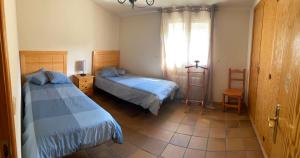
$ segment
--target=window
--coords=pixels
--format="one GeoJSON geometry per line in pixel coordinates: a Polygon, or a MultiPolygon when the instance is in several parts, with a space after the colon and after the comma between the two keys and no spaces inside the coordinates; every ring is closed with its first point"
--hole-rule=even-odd
{"type": "Polygon", "coordinates": [[[192,23],[191,30],[191,34],[189,50],[189,63],[193,63],[195,59],[200,61],[200,65],[204,65],[205,66],[207,65],[209,48],[210,38],[210,31],[209,24],[207,23],[192,23]]]}
{"type": "MultiPolygon", "coordinates": [[[[162,64],[163,76],[168,79],[176,82],[179,87],[179,91],[178,96],[183,97],[187,89],[187,84],[188,80],[187,73],[187,69],[184,67],[190,65],[195,65],[195,60],[199,60],[201,66],[205,66],[211,69],[209,59],[211,36],[211,16],[213,15],[208,8],[198,8],[199,10],[186,7],[188,8],[179,9],[174,11],[166,9],[162,13],[161,29],[162,45],[162,64]]],[[[200,92],[195,93],[195,98],[199,97],[200,92]]],[[[207,87],[210,81],[206,80],[207,87]]],[[[210,86],[206,89],[209,90],[210,86]]]]}
{"type": "Polygon", "coordinates": [[[167,28],[165,33],[165,62],[167,69],[171,69],[183,67],[190,64],[194,64],[194,60],[199,60],[201,65],[206,66],[208,62],[209,47],[210,41],[210,24],[208,20],[200,21],[202,20],[196,19],[192,20],[190,24],[185,22],[185,20],[181,20],[181,21],[177,19],[168,23],[167,28]]]}

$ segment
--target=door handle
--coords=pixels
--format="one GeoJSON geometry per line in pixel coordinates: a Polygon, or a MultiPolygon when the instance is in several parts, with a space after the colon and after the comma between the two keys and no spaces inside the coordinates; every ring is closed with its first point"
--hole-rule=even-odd
{"type": "Polygon", "coordinates": [[[276,143],[276,139],[279,122],[279,118],[280,106],[278,103],[276,106],[275,112],[275,116],[273,117],[269,117],[268,119],[269,127],[273,129],[272,138],[274,144],[276,143]]]}
{"type": "Polygon", "coordinates": [[[270,118],[269,116],[268,120],[270,129],[271,128],[275,128],[276,126],[275,127],[277,120],[278,122],[278,118],[276,117],[272,117],[270,118]]]}

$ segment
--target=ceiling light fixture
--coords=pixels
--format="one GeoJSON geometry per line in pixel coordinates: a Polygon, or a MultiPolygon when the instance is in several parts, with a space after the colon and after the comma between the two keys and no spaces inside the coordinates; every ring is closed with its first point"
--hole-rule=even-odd
{"type": "MultiPolygon", "coordinates": [[[[154,0],[146,0],[146,2],[148,6],[152,6],[154,4],[154,0]]],[[[131,4],[132,6],[133,9],[135,5],[135,2],[138,0],[128,0],[131,4]]],[[[118,1],[120,4],[124,4],[127,0],[118,0],[118,1]]]]}

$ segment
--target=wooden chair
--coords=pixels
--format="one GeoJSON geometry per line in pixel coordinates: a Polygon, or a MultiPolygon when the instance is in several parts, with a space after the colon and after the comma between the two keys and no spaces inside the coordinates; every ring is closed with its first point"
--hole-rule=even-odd
{"type": "Polygon", "coordinates": [[[238,109],[238,113],[242,112],[241,111],[241,104],[243,103],[245,87],[245,79],[246,69],[241,69],[243,70],[237,69],[231,69],[230,67],[229,72],[229,74],[228,89],[225,89],[223,93],[222,103],[223,109],[223,111],[225,111],[227,107],[236,108],[238,109]],[[233,88],[233,82],[238,82],[242,83],[242,84],[241,88],[233,88]],[[237,75],[241,77],[238,77],[234,76],[235,73],[237,75]],[[236,100],[236,102],[232,102],[232,100],[236,100]],[[227,98],[227,103],[226,100],[226,96],[227,98]]]}

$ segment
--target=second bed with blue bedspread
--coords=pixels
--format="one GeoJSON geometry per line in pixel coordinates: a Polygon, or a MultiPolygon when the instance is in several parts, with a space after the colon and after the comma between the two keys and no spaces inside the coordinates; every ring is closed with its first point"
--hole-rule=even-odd
{"type": "Polygon", "coordinates": [[[125,75],[114,77],[103,77],[97,74],[95,84],[96,87],[105,91],[117,97],[130,102],[141,106],[145,109],[149,109],[154,115],[157,115],[161,105],[166,98],[170,97],[172,100],[178,87],[175,82],[160,79],[144,77],[131,75],[125,75]]]}

